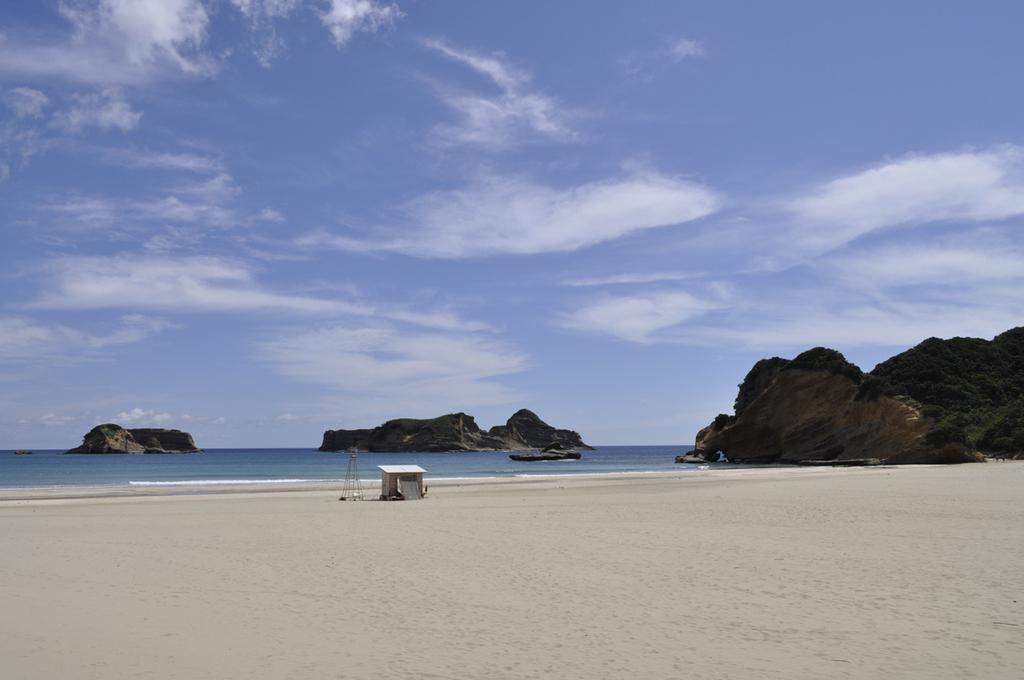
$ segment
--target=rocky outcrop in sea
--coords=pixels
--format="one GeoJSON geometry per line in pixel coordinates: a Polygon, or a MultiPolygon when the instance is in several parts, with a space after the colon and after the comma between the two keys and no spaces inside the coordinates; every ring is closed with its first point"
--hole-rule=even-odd
{"type": "Polygon", "coordinates": [[[543,448],[553,444],[558,444],[565,448],[588,449],[593,448],[584,443],[579,433],[572,430],[556,428],[547,424],[535,413],[527,409],[520,409],[508,419],[505,425],[492,427],[488,432],[490,436],[524,444],[526,448],[543,448]]]}
{"type": "Polygon", "coordinates": [[[108,423],[96,426],[85,435],[81,445],[65,452],[69,454],[123,454],[146,453],[154,454],[165,453],[193,453],[201,451],[195,444],[191,434],[176,429],[146,428],[127,429],[117,424],[108,423]]]}
{"type": "Polygon", "coordinates": [[[326,430],[319,451],[342,451],[346,450],[401,452],[492,451],[541,448],[556,443],[575,448],[590,448],[575,431],[555,428],[547,424],[531,411],[522,408],[504,424],[485,431],[480,428],[473,417],[464,413],[454,413],[431,419],[394,419],[372,429],[326,430]]]}

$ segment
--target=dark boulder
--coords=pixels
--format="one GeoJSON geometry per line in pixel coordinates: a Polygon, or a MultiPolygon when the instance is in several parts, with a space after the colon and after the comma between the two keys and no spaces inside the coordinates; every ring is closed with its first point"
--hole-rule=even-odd
{"type": "Polygon", "coordinates": [[[675,463],[680,464],[705,464],[709,462],[704,456],[703,453],[697,450],[694,450],[675,457],[675,463]]]}

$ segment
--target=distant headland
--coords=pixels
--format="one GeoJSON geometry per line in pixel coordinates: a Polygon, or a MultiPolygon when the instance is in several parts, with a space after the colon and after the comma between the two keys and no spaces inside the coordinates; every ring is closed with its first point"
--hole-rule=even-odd
{"type": "Polygon", "coordinates": [[[590,449],[578,432],[550,426],[529,409],[521,409],[511,416],[505,425],[495,426],[486,431],[480,428],[473,417],[464,413],[453,413],[430,419],[413,419],[409,418],[390,420],[372,429],[326,430],[319,451],[341,451],[345,450],[403,452],[487,451],[537,449],[557,443],[570,448],[590,449]]]}

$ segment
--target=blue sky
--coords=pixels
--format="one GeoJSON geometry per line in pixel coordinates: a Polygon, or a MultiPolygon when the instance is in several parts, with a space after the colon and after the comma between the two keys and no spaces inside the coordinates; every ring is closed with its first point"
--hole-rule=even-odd
{"type": "Polygon", "coordinates": [[[386,2],[366,0],[14,0],[0,8],[0,446],[71,447],[96,422],[181,427],[206,447],[317,445],[323,428],[370,426],[392,417],[467,411],[489,427],[524,406],[598,444],[691,443],[697,429],[731,406],[736,385],[757,358],[831,345],[865,368],[929,336],[990,336],[1024,321],[1024,131],[1021,126],[1024,5],[1016,2],[386,2]]]}

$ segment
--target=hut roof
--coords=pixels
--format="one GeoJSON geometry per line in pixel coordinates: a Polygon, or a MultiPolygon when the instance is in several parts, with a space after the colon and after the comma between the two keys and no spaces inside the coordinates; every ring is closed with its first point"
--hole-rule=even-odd
{"type": "Polygon", "coordinates": [[[379,469],[386,473],[421,473],[426,472],[424,469],[416,465],[379,465],[378,468],[379,469]]]}

